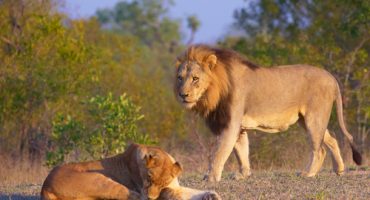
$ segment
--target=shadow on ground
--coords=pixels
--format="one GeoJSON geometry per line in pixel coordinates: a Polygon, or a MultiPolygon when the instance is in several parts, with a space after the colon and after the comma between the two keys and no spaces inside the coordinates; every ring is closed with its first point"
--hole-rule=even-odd
{"type": "Polygon", "coordinates": [[[0,200],[39,200],[40,198],[39,196],[33,195],[25,195],[19,194],[5,195],[1,195],[0,193],[0,200]]]}

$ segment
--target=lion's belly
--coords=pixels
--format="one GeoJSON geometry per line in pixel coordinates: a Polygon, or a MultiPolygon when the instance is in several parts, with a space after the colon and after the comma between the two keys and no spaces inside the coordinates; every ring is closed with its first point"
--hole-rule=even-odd
{"type": "Polygon", "coordinates": [[[299,118],[298,112],[287,112],[278,114],[273,114],[258,116],[250,116],[247,114],[243,116],[242,125],[241,125],[243,129],[255,130],[259,130],[264,132],[273,133],[284,131],[288,129],[290,125],[296,123],[299,118]]]}

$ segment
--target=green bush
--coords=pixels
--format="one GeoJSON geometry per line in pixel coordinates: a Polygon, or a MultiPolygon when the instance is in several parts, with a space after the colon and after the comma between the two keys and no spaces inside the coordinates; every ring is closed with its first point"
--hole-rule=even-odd
{"type": "Polygon", "coordinates": [[[133,103],[124,93],[116,100],[110,92],[107,96],[96,96],[89,99],[85,104],[88,114],[87,118],[81,120],[74,118],[70,115],[58,114],[53,121],[53,129],[51,137],[51,149],[47,152],[46,165],[53,166],[61,163],[67,159],[72,160],[84,160],[88,158],[97,159],[123,152],[128,142],[135,142],[145,144],[153,144],[155,141],[149,138],[147,134],[139,133],[137,124],[144,116],[139,112],[140,108],[133,103]]]}

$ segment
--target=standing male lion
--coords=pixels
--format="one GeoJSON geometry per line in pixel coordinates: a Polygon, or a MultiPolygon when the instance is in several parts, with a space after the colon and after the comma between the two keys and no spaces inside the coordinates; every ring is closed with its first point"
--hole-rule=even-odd
{"type": "Polygon", "coordinates": [[[195,45],[188,48],[185,53],[178,57],[177,64],[175,90],[178,99],[184,107],[197,113],[204,117],[207,124],[214,134],[219,135],[216,149],[209,167],[209,171],[205,177],[209,181],[219,181],[225,163],[230,154],[234,150],[240,166],[240,172],[239,176],[244,177],[250,175],[249,152],[249,144],[246,130],[258,130],[270,133],[274,133],[287,130],[289,126],[299,121],[309,135],[312,148],[311,159],[306,169],[301,175],[311,177],[316,175],[322,166],[326,153],[324,145],[331,151],[333,158],[333,169],[339,175],[344,172],[344,165],[336,139],[331,136],[327,128],[333,103],[335,100],[339,124],[344,134],[349,140],[352,148],[353,158],[356,164],[361,164],[361,156],[355,148],[352,136],[346,129],[343,118],[343,112],[341,95],[337,81],[329,72],[316,67],[305,65],[292,65],[269,68],[259,67],[246,60],[236,53],[230,50],[214,48],[204,45],[195,45]]]}

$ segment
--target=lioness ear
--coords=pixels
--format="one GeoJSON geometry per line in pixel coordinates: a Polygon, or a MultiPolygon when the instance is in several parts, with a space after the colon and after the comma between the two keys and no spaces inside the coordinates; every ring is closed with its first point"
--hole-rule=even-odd
{"type": "Polygon", "coordinates": [[[216,65],[217,63],[217,57],[213,54],[212,54],[208,56],[204,61],[205,64],[209,66],[208,67],[212,70],[216,65]]]}
{"type": "Polygon", "coordinates": [[[179,176],[182,171],[182,169],[181,165],[177,162],[173,164],[172,171],[172,175],[175,177],[179,176]]]}
{"type": "Polygon", "coordinates": [[[154,167],[155,161],[154,155],[153,155],[150,153],[149,153],[145,155],[144,158],[146,167],[149,168],[154,167]]]}

